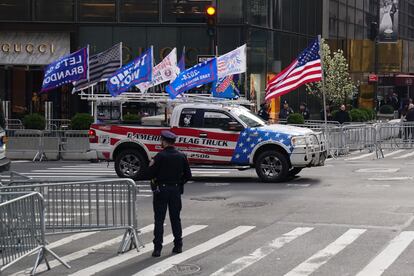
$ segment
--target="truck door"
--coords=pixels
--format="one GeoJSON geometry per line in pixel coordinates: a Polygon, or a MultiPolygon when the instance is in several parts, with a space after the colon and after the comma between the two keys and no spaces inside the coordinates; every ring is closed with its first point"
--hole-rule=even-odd
{"type": "Polygon", "coordinates": [[[233,155],[240,132],[228,130],[228,122],[236,120],[228,114],[224,112],[216,110],[198,109],[183,109],[179,122],[179,128],[173,130],[178,136],[176,145],[180,150],[186,153],[188,158],[191,163],[200,164],[226,164],[230,163],[233,155]]]}

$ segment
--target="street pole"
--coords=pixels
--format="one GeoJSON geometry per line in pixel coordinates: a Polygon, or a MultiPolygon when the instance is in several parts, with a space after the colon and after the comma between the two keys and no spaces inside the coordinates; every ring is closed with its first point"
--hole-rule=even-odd
{"type": "Polygon", "coordinates": [[[325,132],[326,134],[327,124],[327,118],[326,101],[326,97],[325,84],[324,69],[324,65],[323,61],[324,59],[324,55],[322,47],[322,40],[321,35],[318,35],[319,51],[320,59],[321,59],[322,77],[322,88],[323,100],[324,116],[325,132]]]}

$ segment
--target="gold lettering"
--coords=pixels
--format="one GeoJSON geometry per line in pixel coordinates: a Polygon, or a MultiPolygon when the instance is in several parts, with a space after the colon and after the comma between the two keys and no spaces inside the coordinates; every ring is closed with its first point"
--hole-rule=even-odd
{"type": "Polygon", "coordinates": [[[50,49],[51,53],[54,54],[55,50],[54,44],[52,43],[51,42],[50,49]]]}
{"type": "Polygon", "coordinates": [[[20,53],[22,49],[22,44],[14,44],[14,50],[16,53],[20,53]]]}
{"type": "Polygon", "coordinates": [[[46,52],[47,46],[46,44],[40,44],[38,47],[38,51],[43,54],[46,52]]]}
{"type": "Polygon", "coordinates": [[[27,53],[32,54],[34,50],[34,45],[32,44],[27,44],[25,48],[27,53]]]}
{"type": "Polygon", "coordinates": [[[8,53],[10,50],[10,44],[3,44],[1,48],[3,52],[4,52],[8,53]]]}

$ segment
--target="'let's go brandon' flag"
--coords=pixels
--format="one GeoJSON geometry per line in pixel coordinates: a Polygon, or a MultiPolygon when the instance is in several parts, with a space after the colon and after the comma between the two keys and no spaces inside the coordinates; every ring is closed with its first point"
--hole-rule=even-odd
{"type": "Polygon", "coordinates": [[[88,78],[88,55],[89,53],[88,48],[83,48],[69,55],[63,57],[50,64],[46,67],[43,81],[42,86],[42,92],[57,88],[65,84],[71,83],[77,81],[88,78]]]}

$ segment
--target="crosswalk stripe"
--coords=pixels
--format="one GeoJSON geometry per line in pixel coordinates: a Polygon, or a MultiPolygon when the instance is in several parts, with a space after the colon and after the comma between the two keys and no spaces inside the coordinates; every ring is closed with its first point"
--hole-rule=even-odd
{"type": "Polygon", "coordinates": [[[406,231],[401,233],[390,242],[388,246],[367,265],[364,269],[359,272],[356,276],[378,276],[382,275],[385,271],[399,256],[411,243],[414,239],[414,231],[406,231]]]}
{"type": "Polygon", "coordinates": [[[302,263],[286,274],[284,276],[300,276],[309,275],[316,271],[320,267],[341,251],[350,244],[354,242],[359,236],[366,232],[366,229],[350,229],[332,243],[323,249],[319,251],[302,263]]]}
{"type": "MultiPolygon", "coordinates": [[[[112,239],[84,249],[61,257],[65,262],[70,262],[82,258],[103,248],[114,245],[122,241],[123,234],[112,239]]],[[[30,272],[32,268],[26,268],[9,276],[17,276],[26,275],[30,272]]],[[[152,231],[154,226],[151,224],[140,229],[141,234],[147,233],[152,231]]],[[[54,260],[49,260],[50,269],[61,265],[60,261],[54,260]]],[[[47,268],[44,264],[38,267],[37,273],[47,271],[47,268]]]]}
{"type": "Polygon", "coordinates": [[[235,275],[246,268],[264,258],[276,250],[281,248],[292,241],[314,229],[315,228],[303,227],[305,228],[299,227],[289,232],[284,234],[280,237],[272,241],[268,244],[255,250],[247,256],[242,257],[225,266],[209,276],[231,276],[235,275]]]}
{"type": "Polygon", "coordinates": [[[374,152],[370,153],[364,154],[354,157],[345,159],[345,161],[349,161],[358,160],[368,157],[372,156],[376,153],[374,152]]]}
{"type": "Polygon", "coordinates": [[[384,158],[394,155],[404,152],[404,150],[396,150],[398,151],[394,151],[390,153],[384,154],[384,158]]]}
{"type": "Polygon", "coordinates": [[[147,268],[133,275],[134,276],[149,276],[161,274],[171,268],[175,265],[183,262],[191,258],[201,254],[210,250],[241,235],[255,228],[255,226],[239,226],[227,232],[209,240],[190,249],[183,252],[183,253],[170,257],[147,268]]]}
{"type": "Polygon", "coordinates": [[[414,156],[414,152],[410,152],[410,153],[405,154],[401,156],[396,157],[392,158],[397,160],[398,159],[403,159],[414,156]]]}
{"type": "MultiPolygon", "coordinates": [[[[81,276],[92,275],[109,268],[112,267],[136,257],[152,251],[153,249],[152,243],[148,243],[138,252],[134,251],[130,251],[99,263],[93,265],[69,275],[70,276],[81,276]]],[[[191,234],[199,231],[207,227],[207,225],[193,225],[184,229],[183,228],[182,236],[184,237],[191,234]]],[[[173,242],[174,238],[171,234],[163,238],[163,244],[165,245],[173,242]]]]}
{"type": "Polygon", "coordinates": [[[97,233],[98,232],[81,232],[83,233],[78,233],[61,239],[52,243],[50,243],[47,247],[51,249],[61,246],[62,246],[77,240],[97,233]]]}

